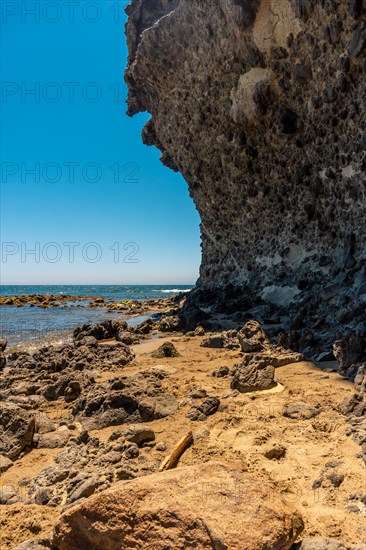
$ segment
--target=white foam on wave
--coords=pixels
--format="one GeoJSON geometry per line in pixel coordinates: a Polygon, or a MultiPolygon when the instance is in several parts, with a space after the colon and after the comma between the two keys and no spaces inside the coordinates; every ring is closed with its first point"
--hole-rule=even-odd
{"type": "Polygon", "coordinates": [[[153,290],[153,292],[170,293],[177,293],[188,292],[192,290],[191,288],[186,288],[188,289],[167,289],[157,290],[153,290]]]}

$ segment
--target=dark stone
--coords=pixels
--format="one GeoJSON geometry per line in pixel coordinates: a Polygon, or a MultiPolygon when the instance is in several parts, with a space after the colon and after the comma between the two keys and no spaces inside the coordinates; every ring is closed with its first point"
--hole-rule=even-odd
{"type": "Polygon", "coordinates": [[[233,0],[234,4],[242,8],[239,18],[239,22],[242,28],[245,29],[250,27],[254,24],[260,3],[260,0],[233,0]]]}
{"type": "Polygon", "coordinates": [[[243,352],[248,353],[256,352],[261,351],[266,347],[268,347],[270,343],[263,330],[259,322],[252,320],[247,322],[244,326],[238,333],[238,337],[241,348],[243,352]]]}
{"type": "Polygon", "coordinates": [[[140,452],[137,444],[132,442],[130,443],[129,443],[124,453],[125,458],[128,459],[138,458],[140,452]]]}
{"type": "Polygon", "coordinates": [[[189,411],[186,415],[187,418],[193,421],[204,421],[207,419],[206,415],[197,409],[192,409],[194,410],[189,411]]]}
{"type": "Polygon", "coordinates": [[[354,380],[354,392],[352,396],[348,398],[342,403],[341,410],[345,415],[353,414],[357,417],[366,416],[366,363],[363,363],[358,369],[357,373],[354,380]]]}
{"type": "Polygon", "coordinates": [[[295,80],[301,82],[309,80],[312,78],[312,71],[311,66],[303,64],[296,64],[294,68],[294,76],[295,80]]]}
{"type": "Polygon", "coordinates": [[[364,48],[366,44],[366,25],[364,22],[360,22],[354,32],[349,46],[349,52],[352,57],[357,57],[361,53],[364,48]]]}
{"type": "Polygon", "coordinates": [[[129,377],[119,377],[108,382],[93,385],[88,392],[83,393],[74,404],[72,411],[73,416],[82,422],[87,429],[100,429],[110,426],[120,425],[126,423],[131,424],[142,423],[161,418],[175,413],[177,409],[177,401],[174,396],[166,392],[161,385],[159,372],[146,371],[138,373],[129,377]]]}
{"type": "Polygon", "coordinates": [[[184,323],[182,319],[178,316],[164,316],[161,320],[158,327],[161,332],[171,332],[178,331],[183,328],[184,328],[184,323]]]}
{"type": "Polygon", "coordinates": [[[159,358],[157,359],[163,358],[176,357],[180,355],[174,345],[170,342],[164,342],[159,348],[151,353],[152,358],[159,358]]]}
{"type": "MultiPolygon", "coordinates": [[[[127,330],[127,323],[124,321],[111,320],[107,320],[99,324],[94,325],[90,324],[85,324],[82,326],[75,329],[73,333],[73,337],[75,341],[82,341],[86,337],[94,337],[97,341],[102,340],[115,338],[117,334],[120,330],[127,330]]],[[[92,343],[95,341],[88,340],[92,343]]]]}
{"type": "Polygon", "coordinates": [[[34,416],[16,405],[9,403],[2,403],[0,411],[0,453],[6,457],[12,460],[18,457],[23,450],[31,445],[35,428],[35,420],[34,416]]]}
{"type": "Polygon", "coordinates": [[[334,342],[333,347],[333,352],[335,357],[339,364],[341,371],[346,372],[354,365],[357,364],[366,359],[366,339],[364,334],[359,334],[352,332],[345,336],[341,339],[334,342]]]}
{"type": "Polygon", "coordinates": [[[123,435],[127,441],[135,443],[140,446],[147,442],[155,440],[155,435],[154,431],[150,428],[146,426],[136,425],[130,425],[123,435]]]}
{"type": "Polygon", "coordinates": [[[315,5],[316,0],[295,0],[295,12],[297,16],[298,17],[305,20],[310,16],[314,8],[314,3],[315,5]]]}
{"type": "Polygon", "coordinates": [[[201,343],[202,348],[203,347],[214,348],[223,348],[224,346],[224,338],[222,334],[213,334],[204,339],[201,343]]]}
{"type": "Polygon", "coordinates": [[[236,389],[243,393],[246,392],[264,390],[270,389],[276,385],[274,378],[275,374],[275,368],[266,361],[268,360],[264,359],[254,360],[247,364],[244,363],[236,365],[233,370],[233,375],[231,383],[231,388],[236,389]]]}
{"type": "Polygon", "coordinates": [[[192,398],[193,399],[202,399],[206,397],[207,397],[207,392],[205,389],[201,388],[198,388],[194,389],[188,393],[188,397],[192,398]]]}
{"type": "Polygon", "coordinates": [[[270,448],[265,451],[264,456],[270,460],[274,460],[272,459],[278,460],[284,457],[286,453],[286,448],[280,445],[276,445],[276,446],[270,448]]]}
{"type": "Polygon", "coordinates": [[[362,11],[363,4],[363,0],[348,0],[350,12],[353,18],[354,16],[355,20],[357,18],[361,15],[362,11]]]}
{"type": "Polygon", "coordinates": [[[297,114],[293,111],[284,105],[280,105],[277,110],[277,120],[279,129],[282,133],[287,134],[293,134],[299,129],[300,125],[300,120],[297,114]]]}
{"type": "Polygon", "coordinates": [[[69,493],[67,499],[68,504],[76,502],[83,498],[87,498],[94,494],[98,487],[102,485],[102,481],[96,476],[94,476],[76,485],[69,493]]]}
{"type": "Polygon", "coordinates": [[[34,496],[34,500],[36,504],[44,506],[45,505],[50,501],[53,495],[51,488],[44,488],[37,491],[34,496]]]}
{"type": "Polygon", "coordinates": [[[138,343],[139,339],[138,335],[133,333],[122,330],[118,332],[116,336],[116,340],[126,345],[132,345],[138,343]]]}
{"type": "Polygon", "coordinates": [[[218,398],[214,397],[209,397],[202,402],[197,408],[201,413],[207,416],[208,416],[212,415],[216,413],[220,405],[220,401],[218,398]]]}
{"type": "Polygon", "coordinates": [[[229,372],[229,368],[227,366],[223,366],[219,368],[212,372],[212,376],[219,378],[228,376],[229,372]]]}

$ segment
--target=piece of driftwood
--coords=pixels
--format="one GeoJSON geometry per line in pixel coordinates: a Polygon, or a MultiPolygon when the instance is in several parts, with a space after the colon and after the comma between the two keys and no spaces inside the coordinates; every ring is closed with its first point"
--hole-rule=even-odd
{"type": "Polygon", "coordinates": [[[175,467],[179,459],[184,452],[187,448],[193,441],[193,436],[192,431],[189,431],[178,443],[174,448],[170,455],[163,461],[161,465],[159,470],[162,471],[171,469],[175,467]]]}

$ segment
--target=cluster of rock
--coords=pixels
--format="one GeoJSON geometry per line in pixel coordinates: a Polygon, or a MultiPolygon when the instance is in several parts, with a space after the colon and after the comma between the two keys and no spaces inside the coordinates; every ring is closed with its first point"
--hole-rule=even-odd
{"type": "Polygon", "coordinates": [[[254,318],[266,327],[266,333],[272,342],[278,341],[278,349],[284,348],[303,355],[308,359],[319,361],[338,361],[341,374],[353,380],[359,367],[366,359],[366,302],[361,301],[355,308],[350,301],[348,307],[349,317],[343,318],[345,311],[336,307],[337,301],[333,303],[334,315],[334,325],[330,327],[331,321],[326,319],[321,303],[321,298],[315,297],[286,309],[276,305],[257,300],[254,306],[248,299],[246,294],[235,292],[229,294],[227,290],[215,298],[216,304],[212,306],[214,299],[211,292],[204,292],[196,289],[169,311],[163,313],[160,319],[151,324],[151,328],[166,333],[183,332],[187,337],[203,336],[207,333],[206,341],[203,345],[220,348],[240,348],[238,336],[246,322],[254,318]],[[339,325],[340,315],[343,320],[343,330],[339,325]],[[223,328],[228,325],[233,328],[229,330],[223,328]],[[352,328],[354,322],[358,322],[356,328],[352,328]],[[208,305],[213,307],[208,312],[208,305]],[[356,317],[352,312],[356,311],[356,317]]]}
{"type": "Polygon", "coordinates": [[[243,361],[234,367],[231,387],[242,392],[249,391],[270,389],[276,385],[275,378],[275,368],[302,361],[304,359],[302,355],[272,344],[257,321],[248,321],[238,335],[239,342],[244,355],[243,361]]]}
{"type": "Polygon", "coordinates": [[[61,294],[56,295],[40,294],[29,294],[27,295],[5,296],[0,296],[0,306],[15,306],[20,307],[25,306],[46,308],[51,307],[58,307],[61,305],[78,302],[85,302],[87,301],[96,304],[102,304],[106,301],[103,297],[91,296],[80,296],[61,294]]]}
{"type": "Polygon", "coordinates": [[[155,370],[151,371],[140,372],[132,376],[116,378],[111,381],[94,385],[75,402],[72,411],[73,417],[78,419],[87,429],[100,429],[110,426],[119,425],[125,423],[146,422],[174,414],[177,409],[177,402],[174,396],[168,393],[163,388],[160,380],[166,376],[164,371],[155,370]]]}
{"type": "MultiPolygon", "coordinates": [[[[274,489],[230,464],[208,463],[157,474],[162,462],[152,449],[163,452],[168,448],[149,425],[150,421],[174,415],[180,406],[191,406],[186,416],[193,423],[203,422],[222,409],[220,399],[199,387],[190,388],[185,399],[178,401],[169,388],[169,370],[159,366],[126,376],[114,372],[134,362],[132,346],[158,329],[165,336],[182,329],[187,338],[200,338],[202,347],[232,350],[241,354],[241,360],[233,369],[223,366],[212,372],[213,376],[227,379],[228,390],[243,392],[270,389],[276,385],[275,374],[276,368],[303,360],[303,356],[272,342],[258,321],[250,320],[234,329],[220,331],[210,315],[192,308],[189,331],[181,308],[175,307],[167,314],[155,319],[149,318],[135,328],[120,320],[112,320],[97,324],[86,324],[74,330],[72,343],[58,347],[50,346],[41,348],[34,353],[17,352],[9,354],[0,374],[0,472],[5,472],[30,449],[57,449],[53,466],[44,467],[34,478],[22,477],[17,486],[3,485],[0,492],[0,505],[21,503],[52,507],[64,506],[63,513],[50,539],[30,542],[19,546],[17,550],[68,549],[90,547],[112,549],[123,545],[145,549],[175,547],[250,549],[261,546],[289,550],[303,529],[303,522],[297,511],[284,502],[274,489]],[[62,418],[54,418],[43,412],[45,405],[55,402],[63,409],[62,418]],[[96,432],[113,426],[114,430],[106,441],[96,432]]],[[[366,458],[365,389],[365,364],[360,364],[355,381],[355,394],[343,406],[343,412],[350,415],[350,432],[361,446],[366,458]]],[[[322,412],[320,405],[298,401],[286,404],[282,413],[289,421],[310,420],[322,412]]],[[[338,464],[330,462],[315,481],[316,487],[339,486],[343,483],[342,471],[338,464]]],[[[169,359],[180,355],[172,342],[166,341],[150,355],[169,364],[169,359]]],[[[347,356],[347,344],[338,341],[336,354],[347,364],[359,365],[360,355],[347,356]]],[[[283,460],[287,449],[279,444],[264,448],[264,456],[270,460],[283,460]]],[[[318,550],[346,550],[331,541],[319,539],[318,550]]],[[[298,548],[306,550],[313,547],[304,540],[298,548]]],[[[7,342],[0,341],[3,353],[7,342]]]]}
{"type": "Polygon", "coordinates": [[[97,436],[90,436],[86,430],[79,431],[75,423],[63,428],[70,431],[68,441],[60,442],[56,445],[41,445],[41,448],[62,448],[55,458],[55,466],[49,466],[42,470],[33,478],[23,477],[19,483],[18,490],[11,486],[3,486],[0,498],[0,504],[11,504],[22,501],[27,504],[35,504],[52,507],[63,505],[68,505],[86,498],[97,492],[101,492],[120,480],[133,479],[137,476],[144,475],[156,470],[157,465],[148,464],[142,453],[148,452],[155,443],[155,433],[146,425],[131,426],[124,430],[115,430],[104,444],[97,436]]]}
{"type": "Polygon", "coordinates": [[[304,360],[302,354],[285,349],[280,346],[273,344],[266,335],[258,321],[250,320],[239,330],[232,330],[210,335],[202,341],[201,346],[206,347],[235,349],[240,348],[243,353],[243,359],[240,363],[235,365],[231,372],[228,371],[214,372],[214,376],[223,376],[232,375],[231,388],[241,392],[245,392],[270,389],[276,385],[275,378],[275,368],[304,360]]]}
{"type": "Polygon", "coordinates": [[[63,294],[54,295],[42,294],[17,295],[13,296],[0,296],[0,306],[12,306],[21,307],[25,306],[45,308],[76,305],[76,307],[105,308],[109,311],[115,311],[123,313],[126,315],[142,315],[152,311],[165,311],[185,297],[186,292],[163,299],[137,300],[129,300],[120,302],[116,302],[109,298],[105,298],[102,296],[79,296],[63,294]]]}
{"type": "Polygon", "coordinates": [[[96,325],[85,325],[75,330],[73,343],[56,347],[52,346],[40,348],[34,353],[19,352],[11,353],[0,377],[0,399],[3,404],[0,416],[0,454],[4,463],[9,467],[11,462],[31,447],[46,448],[61,448],[73,439],[77,431],[76,426],[82,426],[82,431],[127,423],[143,422],[173,414],[177,408],[176,398],[163,389],[161,381],[166,374],[160,370],[141,372],[129,377],[116,377],[106,382],[96,381],[100,373],[119,370],[134,360],[134,354],[130,347],[117,339],[127,340],[128,334],[133,342],[140,337],[139,329],[145,330],[144,325],[131,329],[125,322],[112,320],[96,325]],[[42,410],[45,404],[58,400],[72,405],[68,420],[52,420],[42,410]]]}
{"type": "Polygon", "coordinates": [[[216,413],[219,409],[220,405],[220,401],[217,397],[211,396],[207,396],[207,392],[201,389],[195,390],[197,391],[190,392],[189,397],[190,399],[199,400],[198,404],[193,407],[186,415],[190,420],[195,421],[203,421],[207,420],[207,417],[212,415],[216,413]]]}
{"type": "Polygon", "coordinates": [[[110,302],[106,305],[108,310],[120,312],[126,315],[141,315],[151,311],[165,311],[172,307],[186,297],[186,293],[180,293],[178,294],[167,298],[161,299],[137,300],[131,300],[119,302],[110,302]]]}
{"type": "Polygon", "coordinates": [[[366,359],[366,328],[364,333],[363,331],[355,332],[351,331],[340,339],[334,342],[333,347],[333,353],[339,365],[341,373],[346,373],[350,378],[354,378],[362,364],[366,359]]]}

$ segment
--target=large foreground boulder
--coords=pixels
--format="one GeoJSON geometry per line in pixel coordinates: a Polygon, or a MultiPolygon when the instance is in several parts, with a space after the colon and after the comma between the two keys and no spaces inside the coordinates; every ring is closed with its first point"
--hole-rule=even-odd
{"type": "Polygon", "coordinates": [[[268,486],[243,473],[233,465],[218,463],[207,463],[203,465],[182,468],[121,482],[113,489],[90,498],[81,504],[70,509],[62,516],[55,528],[53,542],[56,550],[79,550],[86,547],[95,550],[120,550],[126,548],[137,548],[141,550],[185,549],[190,548],[200,549],[253,550],[288,550],[304,527],[299,514],[268,486]]]}

